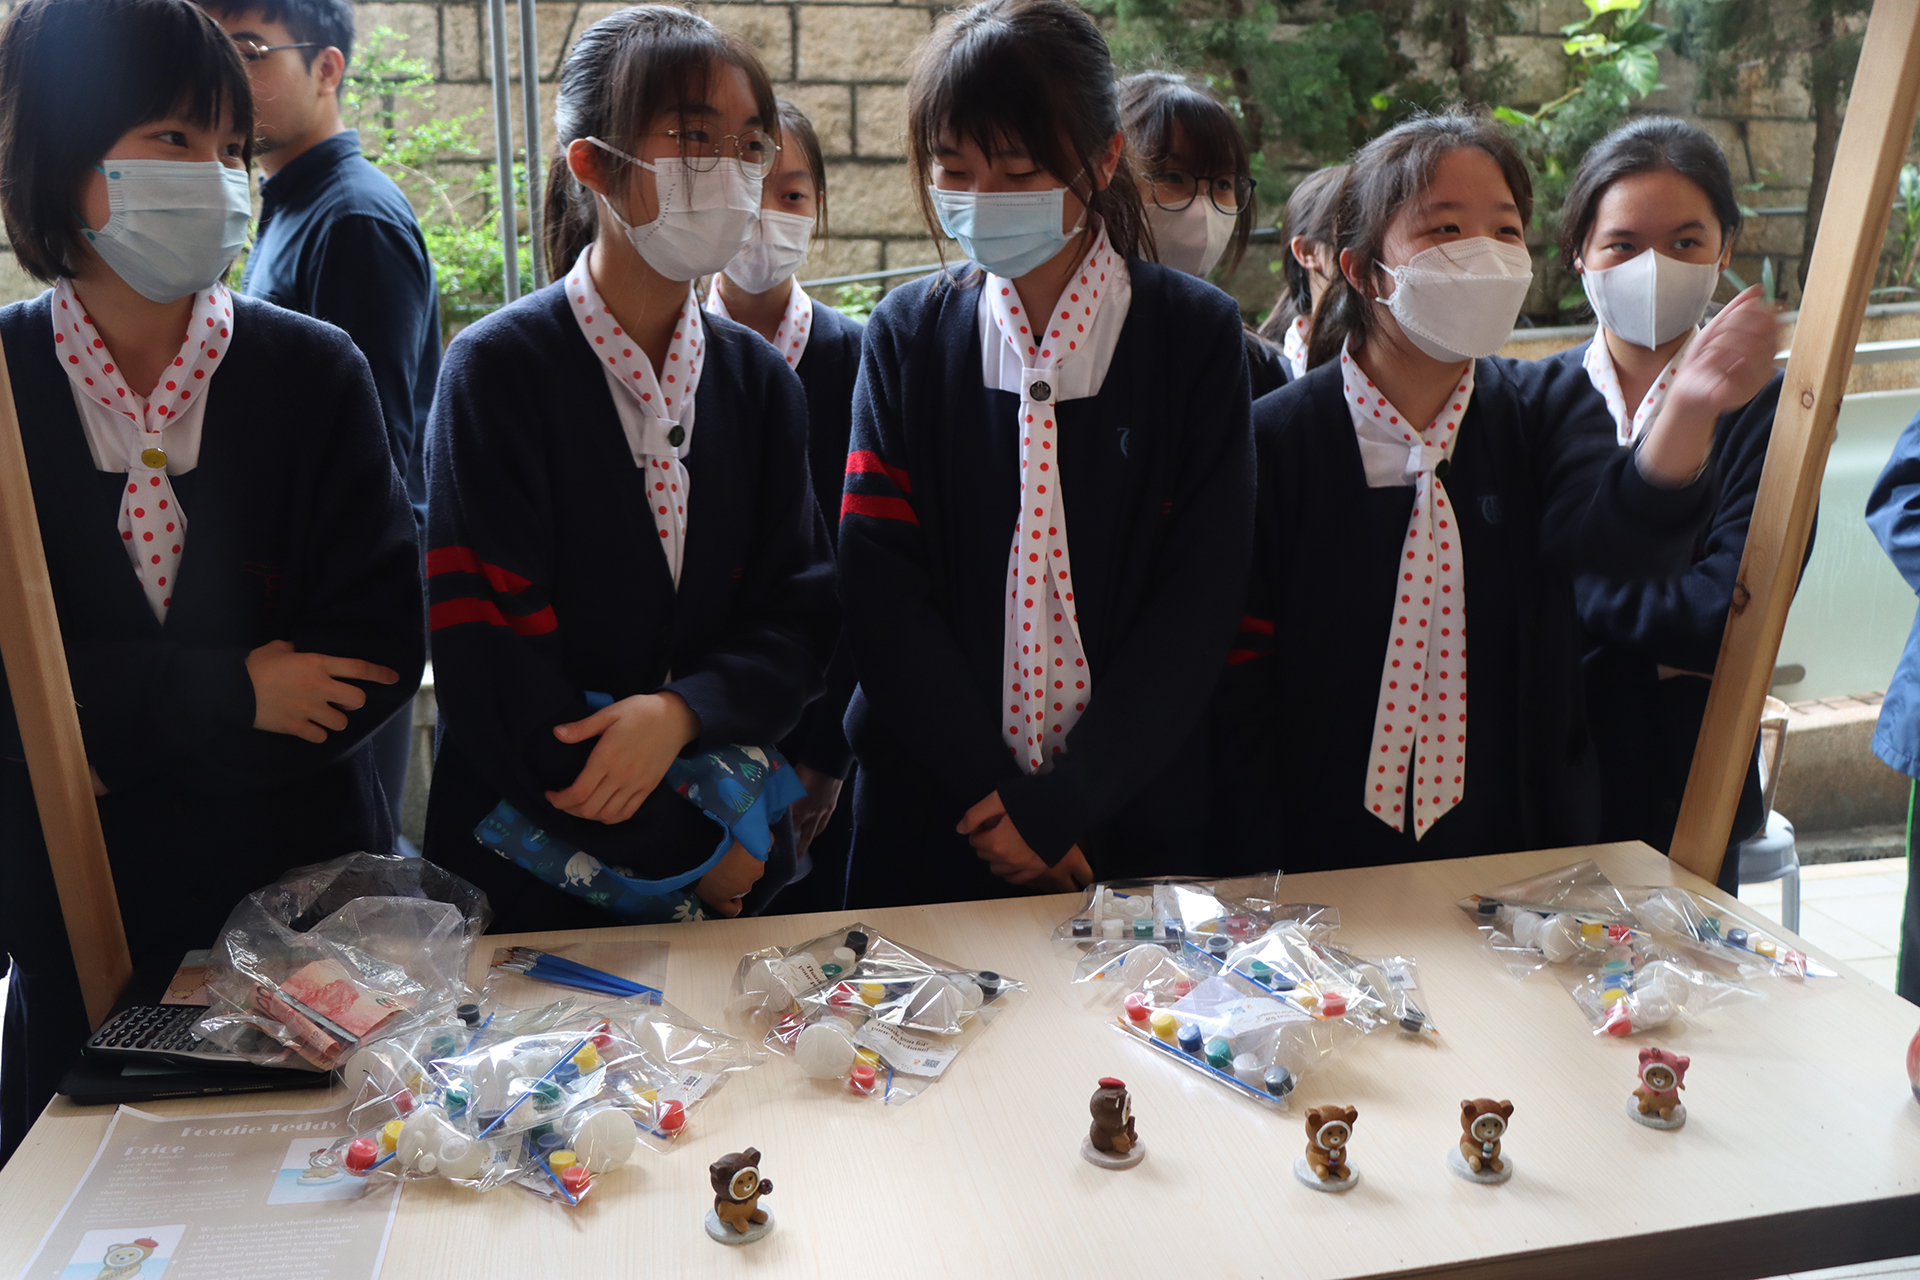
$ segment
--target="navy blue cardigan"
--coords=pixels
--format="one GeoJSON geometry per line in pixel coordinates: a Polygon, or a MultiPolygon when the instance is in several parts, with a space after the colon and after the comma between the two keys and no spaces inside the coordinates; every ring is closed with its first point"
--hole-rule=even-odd
{"type": "MultiPolygon", "coordinates": [[[[426,854],[451,869],[498,886],[505,865],[473,839],[474,826],[503,798],[549,833],[648,880],[690,871],[712,854],[717,828],[669,789],[657,789],[628,821],[612,825],[575,818],[550,807],[542,793],[571,785],[594,743],[562,744],[551,730],[589,715],[586,691],[627,696],[671,689],[698,715],[702,729],[689,754],[731,744],[769,744],[788,734],[819,685],[838,622],[826,536],[807,484],[805,408],[801,383],[765,340],[741,325],[702,314],[708,346],[697,398],[685,558],[677,593],[609,389],[557,282],[471,325],[449,347],[429,424],[428,594],[442,737],[429,811],[426,854]]],[[[529,900],[563,905],[564,897],[508,867],[529,900]]]]}
{"type": "Polygon", "coordinates": [[[1592,838],[1597,800],[1580,694],[1579,643],[1571,595],[1571,574],[1589,568],[1628,577],[1678,571],[1714,498],[1710,472],[1686,488],[1665,491],[1644,481],[1579,369],[1490,358],[1477,361],[1475,387],[1444,482],[1459,514],[1466,586],[1471,722],[1464,798],[1419,839],[1390,828],[1362,807],[1364,782],[1397,572],[1414,495],[1412,486],[1368,488],[1337,362],[1328,362],[1258,402],[1253,414],[1260,461],[1254,575],[1240,644],[1230,661],[1220,703],[1221,841],[1241,868],[1329,869],[1574,844],[1592,838]]]}
{"type": "MultiPolygon", "coordinates": [[[[1688,567],[1677,576],[1643,581],[1616,581],[1584,574],[1574,586],[1587,651],[1583,662],[1591,722],[1601,780],[1601,840],[1641,840],[1664,851],[1670,845],[1711,683],[1694,677],[1658,678],[1658,665],[1711,675],[1715,668],[1764,463],[1782,379],[1778,373],[1744,408],[1721,416],[1712,447],[1721,490],[1711,518],[1694,543],[1688,567]]],[[[1735,842],[1752,835],[1764,822],[1756,758],[1749,770],[1731,833],[1735,842]]],[[[1581,379],[1588,342],[1546,358],[1581,379]]]]}
{"type": "MultiPolygon", "coordinates": [[[[166,622],[154,619],[116,528],[124,473],[97,471],[51,338],[50,293],[0,309],[0,326],[88,761],[109,789],[98,805],[136,965],[175,965],[184,949],[209,945],[235,902],[288,868],[359,850],[389,853],[394,835],[363,739],[410,700],[426,656],[421,584],[412,513],[392,461],[367,363],[340,329],[237,295],[233,336],[206,402],[198,466],[172,481],[191,526],[166,622]],[[366,685],[367,702],[321,744],[252,728],[256,703],[245,660],[251,650],[279,638],[301,650],[371,660],[399,672],[398,686],[366,685]]],[[[57,931],[57,906],[16,891],[46,864],[37,847],[0,849],[6,911],[50,911],[57,931]]],[[[0,703],[0,757],[18,761],[22,753],[10,698],[0,703]]]]}
{"type": "MultiPolygon", "coordinates": [[[[837,517],[850,442],[853,398],[859,367],[863,324],[814,299],[807,347],[795,371],[805,391],[807,411],[807,456],[815,503],[827,520],[827,536],[837,545],[837,517]]],[[[791,760],[843,780],[853,760],[841,723],[855,686],[851,651],[843,641],[837,644],[826,674],[826,691],[809,705],[794,733],[782,744],[791,760]]]]}
{"type": "MultiPolygon", "coordinates": [[[[1069,514],[1081,630],[1095,693],[1050,772],[1026,777],[1001,735],[1006,572],[1020,494],[1015,394],[983,387],[976,311],[981,277],[970,265],[901,287],[885,298],[867,326],[839,534],[841,586],[860,682],[846,720],[863,779],[891,776],[928,798],[930,829],[949,832],[965,811],[996,789],[1028,846],[1052,864],[1079,841],[1098,873],[1177,869],[1200,849],[1206,803],[1205,708],[1239,616],[1253,499],[1247,370],[1239,314],[1228,296],[1191,276],[1133,259],[1130,311],[1099,394],[1059,406],[1060,470],[1069,514]]],[[[904,865],[932,849],[887,850],[904,865]]],[[[947,856],[979,865],[963,844],[947,856]]],[[[857,824],[855,860],[862,864],[863,829],[857,824]]]]}

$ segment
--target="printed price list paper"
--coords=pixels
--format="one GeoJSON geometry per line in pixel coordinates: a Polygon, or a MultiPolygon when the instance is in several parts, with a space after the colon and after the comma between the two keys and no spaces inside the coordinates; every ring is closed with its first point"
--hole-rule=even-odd
{"type": "Polygon", "coordinates": [[[324,1157],[331,1146],[349,1132],[346,1109],[167,1118],[123,1106],[116,1113],[87,1172],[19,1280],[209,1280],[268,1275],[289,1280],[369,1280],[378,1275],[398,1204],[399,1187],[370,1185],[324,1157]]]}

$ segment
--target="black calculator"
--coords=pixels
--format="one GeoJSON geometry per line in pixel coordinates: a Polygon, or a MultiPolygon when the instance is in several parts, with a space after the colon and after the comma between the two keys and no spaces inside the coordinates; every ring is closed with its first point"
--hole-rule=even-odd
{"type": "Polygon", "coordinates": [[[252,1065],[247,1059],[231,1053],[194,1034],[193,1026],[207,1011],[203,1006],[175,1005],[135,1005],[111,1017],[87,1042],[86,1051],[90,1056],[129,1062],[169,1062],[188,1066],[252,1065]]]}

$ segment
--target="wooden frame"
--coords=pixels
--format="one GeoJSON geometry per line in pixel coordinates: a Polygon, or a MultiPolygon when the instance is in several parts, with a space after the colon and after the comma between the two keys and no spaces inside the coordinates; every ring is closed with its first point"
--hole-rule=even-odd
{"type": "Polygon", "coordinates": [[[32,782],[35,799],[88,1017],[95,1029],[104,1021],[131,974],[131,963],[77,715],[6,361],[0,358],[0,652],[32,782]]]}
{"type": "Polygon", "coordinates": [[[1872,9],[1812,257],[1800,317],[1711,690],[1671,850],[1672,858],[1705,879],[1718,879],[1807,542],[1869,291],[1889,221],[1892,198],[1920,99],[1920,0],[1876,0],[1872,9]]]}

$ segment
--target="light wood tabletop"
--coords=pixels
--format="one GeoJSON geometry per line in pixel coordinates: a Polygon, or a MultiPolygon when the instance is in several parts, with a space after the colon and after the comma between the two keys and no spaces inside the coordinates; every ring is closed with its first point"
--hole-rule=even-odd
{"type": "MultiPolygon", "coordinates": [[[[1068,981],[1075,955],[1049,937],[1078,899],[1049,897],[860,912],[887,935],[956,963],[1017,976],[1031,987],[922,1097],[889,1107],[807,1079],[784,1058],[731,1078],[667,1155],[643,1149],[573,1211],[509,1188],[478,1195],[432,1179],[406,1186],[384,1268],[385,1277],[814,1276],[1117,1277],[1618,1276],[1750,1277],[1920,1252],[1920,1114],[1902,1065],[1920,1010],[1837,964],[1839,980],[1760,982],[1765,997],[1625,1041],[1597,1036],[1552,974],[1509,977],[1455,903],[1460,896],[1591,856],[1619,884],[1679,883],[1713,897],[1717,892],[1644,846],[1623,844],[1287,877],[1282,897],[1340,908],[1340,944],[1360,954],[1413,956],[1437,1038],[1378,1032],[1306,1076],[1285,1113],[1243,1098],[1124,1037],[1068,981]],[[705,1237],[709,1161],[751,1145],[761,1150],[777,1229],[759,1244],[725,1249],[705,1237]],[[1304,1109],[1334,1101],[1359,1108],[1350,1154],[1363,1179],[1346,1195],[1321,1195],[1296,1184],[1290,1167],[1305,1148],[1304,1109]],[[1460,1137],[1459,1101],[1485,1095],[1514,1102],[1504,1150],[1517,1171],[1505,1186],[1473,1185],[1449,1173],[1444,1158],[1460,1137]],[[1642,1128],[1624,1115],[1640,1048],[1652,1044],[1690,1055],[1687,1126],[1675,1133],[1642,1128]],[[1098,1170],[1078,1155],[1097,1078],[1125,1079],[1148,1158],[1131,1172],[1098,1170]]],[[[799,943],[857,918],[833,913],[519,937],[615,970],[634,939],[669,940],[668,999],[718,1026],[737,959],[749,949],[799,943]]],[[[0,1277],[15,1276],[87,1167],[112,1111],[54,1101],[0,1177],[0,1277]]],[[[322,1105],[312,1093],[144,1104],[168,1116],[322,1105]]]]}

